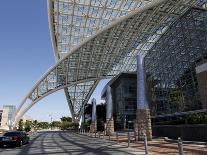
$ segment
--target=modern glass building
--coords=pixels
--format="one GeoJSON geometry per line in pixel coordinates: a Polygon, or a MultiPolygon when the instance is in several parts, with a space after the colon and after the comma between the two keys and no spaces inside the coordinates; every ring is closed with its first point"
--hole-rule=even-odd
{"type": "Polygon", "coordinates": [[[14,121],[15,114],[16,110],[16,106],[14,105],[3,105],[3,110],[8,110],[8,126],[11,126],[14,121]]]}
{"type": "MultiPolygon", "coordinates": [[[[136,94],[136,73],[123,73],[121,74],[120,74],[110,81],[110,82],[106,85],[111,87],[112,98],[113,108],[113,117],[115,126],[115,130],[121,130],[132,129],[133,127],[134,120],[136,119],[136,112],[137,106],[136,101],[137,103],[136,94]]],[[[103,100],[104,99],[106,99],[108,94],[107,93],[104,89],[102,95],[103,100]]]]}
{"type": "MultiPolygon", "coordinates": [[[[169,119],[179,119],[175,115],[185,112],[200,110],[206,110],[207,106],[207,51],[207,11],[201,9],[193,8],[185,13],[181,18],[171,25],[171,26],[159,40],[155,44],[147,54],[144,59],[144,63],[146,83],[146,94],[151,112],[151,116],[154,118],[162,116],[168,120],[170,115],[173,116],[169,119]],[[201,65],[202,69],[198,69],[201,65]]],[[[121,129],[134,128],[127,122],[133,122],[136,118],[136,104],[137,100],[136,89],[136,73],[124,73],[111,80],[108,84],[111,88],[113,107],[113,116],[115,125],[115,129],[121,129]]],[[[107,93],[102,93],[104,98],[107,93]]]]}
{"type": "MultiPolygon", "coordinates": [[[[79,0],[75,1],[61,0],[48,0],[48,15],[51,38],[53,48],[56,62],[39,80],[20,103],[16,112],[14,126],[27,111],[43,98],[61,89],[64,89],[70,111],[73,121],[79,121],[82,114],[84,105],[88,102],[97,85],[102,79],[113,78],[123,72],[135,72],[137,67],[136,62],[137,55],[149,56],[154,47],[158,45],[161,40],[160,37],[165,38],[169,28],[172,29],[180,29],[174,25],[193,7],[206,9],[207,0],[118,0],[109,0],[105,1],[91,0],[79,0]]],[[[163,92],[168,91],[169,87],[165,90],[161,87],[163,92]]],[[[154,66],[151,66],[151,72],[154,66]]],[[[168,36],[168,38],[174,36],[168,36]]],[[[161,44],[165,44],[163,41],[161,44]]]]}
{"type": "Polygon", "coordinates": [[[196,71],[196,67],[200,65],[205,63],[207,59],[207,11],[199,9],[193,8],[184,14],[179,20],[175,22],[163,36],[157,42],[147,54],[144,59],[145,65],[146,77],[148,88],[148,98],[151,109],[152,115],[161,115],[187,111],[197,110],[205,108],[207,103],[201,101],[201,97],[199,89],[199,81],[198,76],[196,71]]]}

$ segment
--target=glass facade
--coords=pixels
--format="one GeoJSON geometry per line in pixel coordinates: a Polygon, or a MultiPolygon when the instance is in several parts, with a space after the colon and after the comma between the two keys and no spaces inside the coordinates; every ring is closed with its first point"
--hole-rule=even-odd
{"type": "Polygon", "coordinates": [[[3,108],[3,110],[8,110],[8,122],[7,122],[10,126],[12,122],[13,124],[14,119],[14,117],[16,110],[16,106],[12,105],[4,105],[3,108]]]}
{"type": "Polygon", "coordinates": [[[200,99],[197,76],[195,68],[199,64],[206,62],[207,58],[207,11],[199,9],[193,8],[184,14],[179,20],[172,24],[170,28],[166,32],[157,42],[146,55],[144,59],[146,75],[148,97],[149,103],[151,110],[152,115],[154,116],[186,111],[202,109],[203,106],[200,99]]]}
{"type": "Polygon", "coordinates": [[[112,93],[113,107],[113,114],[115,125],[115,130],[119,130],[132,129],[133,127],[133,123],[136,118],[136,110],[137,106],[136,101],[136,76],[135,72],[134,74],[123,73],[119,75],[119,76],[113,83],[111,86],[112,93]]]}

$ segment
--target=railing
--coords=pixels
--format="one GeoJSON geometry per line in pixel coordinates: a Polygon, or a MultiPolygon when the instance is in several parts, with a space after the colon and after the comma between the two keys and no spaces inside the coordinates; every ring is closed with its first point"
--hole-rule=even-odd
{"type": "MultiPolygon", "coordinates": [[[[118,144],[120,144],[122,142],[127,142],[127,147],[131,147],[131,144],[136,141],[136,134],[133,132],[116,132],[112,135],[105,135],[107,134],[103,131],[104,132],[85,132],[87,131],[82,129],[78,131],[80,132],[78,133],[89,136],[90,137],[97,138],[110,141],[114,141],[118,144]]],[[[183,143],[180,137],[179,137],[177,141],[178,149],[177,147],[179,155],[184,155],[183,147],[183,143]]],[[[144,133],[143,144],[145,155],[149,155],[148,146],[148,142],[147,137],[144,133]]]]}

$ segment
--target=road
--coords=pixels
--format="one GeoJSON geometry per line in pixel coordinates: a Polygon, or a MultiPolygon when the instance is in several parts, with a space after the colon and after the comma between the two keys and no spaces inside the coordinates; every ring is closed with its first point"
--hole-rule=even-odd
{"type": "Polygon", "coordinates": [[[143,154],[143,152],[138,152],[138,150],[132,148],[128,148],[125,146],[118,145],[114,142],[111,142],[107,140],[95,138],[88,137],[87,135],[83,135],[77,134],[73,132],[59,131],[54,131],[50,132],[42,132],[35,134],[37,135],[32,136],[30,143],[21,147],[11,148],[1,148],[0,151],[0,155],[54,155],[60,155],[58,154],[65,155],[124,155],[143,154]]]}

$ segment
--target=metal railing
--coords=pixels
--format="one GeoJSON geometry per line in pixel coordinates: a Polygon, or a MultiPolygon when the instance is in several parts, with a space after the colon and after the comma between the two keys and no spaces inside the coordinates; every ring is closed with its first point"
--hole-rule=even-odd
{"type": "MultiPolygon", "coordinates": [[[[82,134],[86,135],[90,137],[97,138],[105,140],[114,141],[118,144],[122,143],[121,142],[121,140],[127,141],[127,147],[130,147],[132,142],[136,141],[136,134],[135,136],[134,132],[116,132],[112,135],[106,135],[104,131],[102,132],[96,132],[98,131],[91,133],[93,132],[87,132],[84,130],[79,130],[79,133],[82,134]],[[124,137],[126,138],[123,138],[124,137]]],[[[148,146],[148,142],[146,134],[144,134],[143,137],[143,145],[145,153],[145,155],[149,155],[148,146]]],[[[180,137],[179,137],[177,141],[178,147],[178,151],[179,155],[184,155],[183,144],[183,143],[180,137]]]]}

